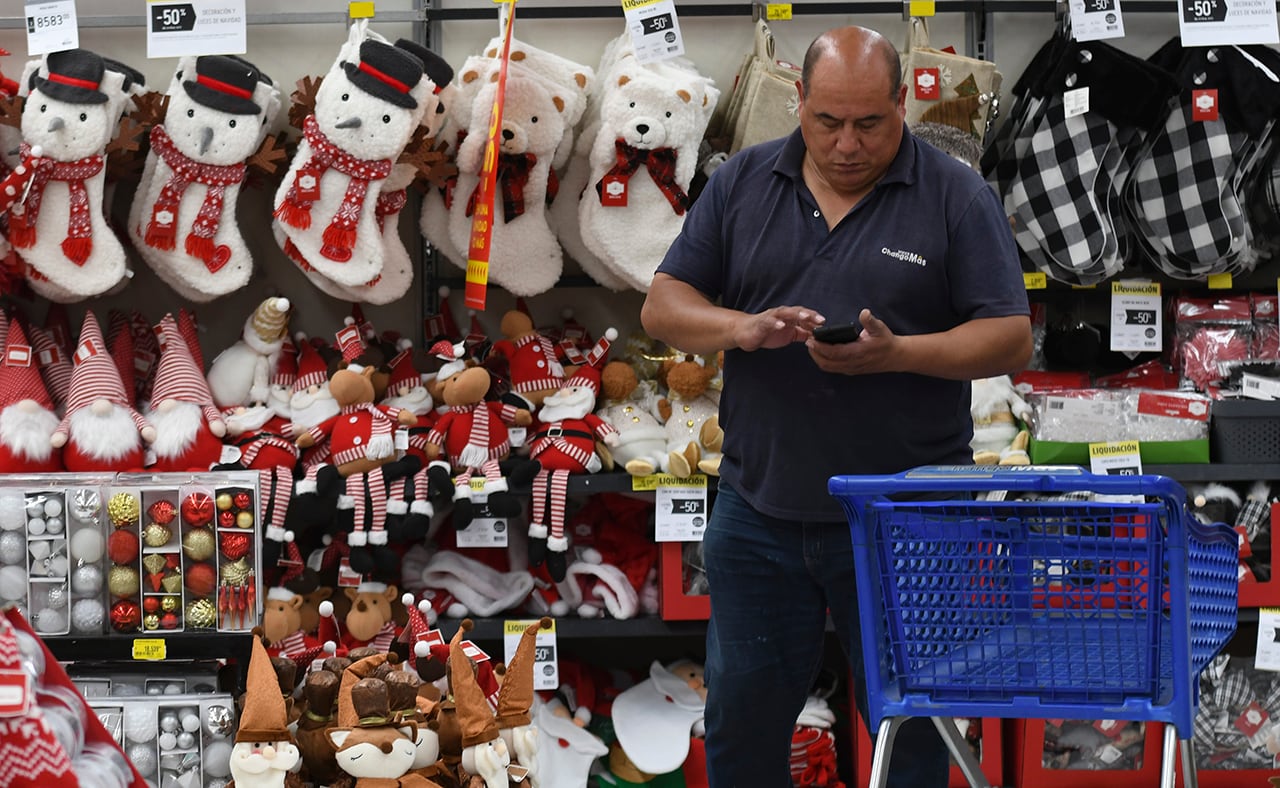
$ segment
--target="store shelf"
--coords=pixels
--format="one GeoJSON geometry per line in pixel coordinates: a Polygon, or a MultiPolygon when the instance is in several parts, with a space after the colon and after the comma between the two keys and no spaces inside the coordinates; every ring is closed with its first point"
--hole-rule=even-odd
{"type": "Polygon", "coordinates": [[[1143,473],[1164,475],[1181,482],[1240,481],[1249,481],[1261,479],[1280,479],[1280,464],[1233,464],[1212,463],[1202,464],[1148,465],[1143,467],[1143,473]]]}
{"type": "Polygon", "coordinates": [[[154,632],[134,636],[72,637],[49,636],[44,640],[59,661],[109,660],[122,661],[133,660],[133,646],[136,639],[159,639],[165,642],[166,660],[206,660],[212,657],[245,658],[251,653],[251,633],[188,632],[172,633],[154,632]]]}
{"type": "MultiPolygon", "coordinates": [[[[598,619],[565,618],[556,619],[556,635],[559,640],[582,640],[628,638],[639,638],[704,637],[706,629],[706,621],[668,621],[655,617],[642,617],[624,620],[606,618],[598,619]]],[[[474,619],[475,626],[468,638],[478,641],[502,641],[503,635],[504,619],[474,619]]],[[[451,638],[456,631],[459,623],[457,619],[440,619],[435,623],[445,638],[451,638]]],[[[513,614],[508,618],[512,620],[533,619],[537,616],[513,614]]]]}

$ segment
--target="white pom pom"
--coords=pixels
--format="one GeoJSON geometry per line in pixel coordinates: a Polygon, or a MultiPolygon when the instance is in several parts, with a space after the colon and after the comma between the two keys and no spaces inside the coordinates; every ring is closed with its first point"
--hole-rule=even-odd
{"type": "Polygon", "coordinates": [[[413,346],[412,340],[406,338],[402,338],[396,342],[396,346],[398,350],[403,351],[411,349],[413,346]]]}
{"type": "Polygon", "coordinates": [[[345,317],[343,322],[345,326],[349,326],[354,325],[355,321],[352,316],[345,317]]]}
{"type": "Polygon", "coordinates": [[[430,603],[426,600],[421,600],[417,605],[419,612],[423,614],[424,616],[428,616],[430,611],[432,610],[430,603]]]}
{"type": "Polygon", "coordinates": [[[284,536],[284,542],[291,542],[295,541],[295,535],[293,531],[285,531],[284,536]]]}
{"type": "Polygon", "coordinates": [[[616,329],[611,327],[606,330],[604,335],[607,340],[611,342],[615,341],[618,337],[618,333],[616,329]]]}
{"type": "Polygon", "coordinates": [[[430,652],[430,648],[426,641],[417,641],[414,646],[414,653],[417,658],[425,658],[429,656],[430,652]]]}
{"type": "Polygon", "coordinates": [[[401,600],[402,604],[407,608],[413,606],[414,602],[414,598],[413,594],[407,592],[401,596],[401,600]]]}
{"type": "Polygon", "coordinates": [[[287,312],[291,307],[291,303],[288,298],[282,297],[278,297],[275,302],[276,309],[281,312],[287,312]]]}
{"type": "Polygon", "coordinates": [[[31,155],[38,158],[43,156],[43,147],[39,144],[31,146],[30,151],[31,155]]]}
{"type": "Polygon", "coordinates": [[[333,604],[328,600],[324,600],[318,607],[318,611],[319,615],[326,618],[333,616],[334,610],[333,604]]]}
{"type": "Polygon", "coordinates": [[[438,290],[438,294],[440,298],[444,299],[449,297],[451,293],[450,288],[447,286],[441,285],[438,290]]]}
{"type": "Polygon", "coordinates": [[[322,647],[325,652],[329,654],[336,654],[337,646],[335,642],[330,640],[325,642],[322,647]]]}

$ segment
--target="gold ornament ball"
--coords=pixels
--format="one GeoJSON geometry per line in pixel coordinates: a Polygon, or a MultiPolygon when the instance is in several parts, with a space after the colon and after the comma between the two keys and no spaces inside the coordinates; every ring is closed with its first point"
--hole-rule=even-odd
{"type": "Polygon", "coordinates": [[[186,622],[189,627],[205,629],[212,628],[216,625],[216,610],[212,602],[208,599],[199,599],[188,603],[185,614],[186,622]]]}
{"type": "Polygon", "coordinates": [[[180,605],[179,597],[172,595],[167,595],[161,598],[161,610],[164,612],[174,612],[178,610],[180,605]]]}
{"type": "Polygon", "coordinates": [[[107,585],[112,596],[126,598],[136,596],[140,589],[140,576],[138,571],[135,567],[118,564],[113,564],[109,571],[107,585]]]}
{"type": "Polygon", "coordinates": [[[238,586],[243,584],[252,573],[252,568],[244,557],[238,560],[229,564],[223,564],[220,571],[222,583],[238,586]]]}
{"type": "Polygon", "coordinates": [[[183,537],[182,544],[184,552],[191,561],[206,561],[213,557],[216,547],[214,535],[208,528],[198,528],[190,531],[183,537]]]}
{"type": "Polygon", "coordinates": [[[113,525],[117,528],[127,526],[137,521],[140,515],[140,502],[134,494],[126,492],[120,492],[113,495],[108,502],[108,514],[113,525]]]}
{"type": "Polygon", "coordinates": [[[217,509],[221,511],[225,511],[231,509],[233,505],[233,499],[231,494],[227,493],[222,493],[216,496],[215,502],[217,509]]]}
{"type": "Polygon", "coordinates": [[[240,511],[236,517],[236,523],[239,528],[244,529],[249,529],[253,527],[254,522],[253,513],[246,511],[240,511]]]}
{"type": "Polygon", "coordinates": [[[147,546],[155,548],[162,547],[169,543],[172,537],[172,531],[167,526],[152,522],[147,525],[143,530],[142,536],[144,542],[147,546]]]}
{"type": "Polygon", "coordinates": [[[156,630],[159,626],[159,617],[155,614],[145,614],[142,620],[143,628],[147,630],[156,630]]]}

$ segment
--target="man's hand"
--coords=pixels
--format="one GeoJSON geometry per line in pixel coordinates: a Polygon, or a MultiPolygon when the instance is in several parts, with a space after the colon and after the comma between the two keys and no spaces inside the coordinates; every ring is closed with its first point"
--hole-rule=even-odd
{"type": "Polygon", "coordinates": [[[742,350],[751,351],[763,348],[768,349],[779,348],[794,342],[812,341],[812,330],[823,323],[825,318],[812,309],[795,306],[774,307],[764,312],[752,315],[744,314],[737,319],[733,334],[733,344],[742,350]]]}
{"type": "Polygon", "coordinates": [[[869,309],[863,309],[858,317],[864,329],[856,341],[840,344],[819,342],[811,337],[807,339],[806,344],[812,358],[819,368],[830,373],[854,375],[896,371],[893,366],[897,344],[900,340],[884,322],[874,316],[869,309]]]}

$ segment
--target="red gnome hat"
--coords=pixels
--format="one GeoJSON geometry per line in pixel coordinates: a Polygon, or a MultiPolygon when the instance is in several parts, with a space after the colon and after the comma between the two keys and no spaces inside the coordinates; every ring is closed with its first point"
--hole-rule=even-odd
{"type": "Polygon", "coordinates": [[[138,389],[135,364],[135,346],[128,317],[122,312],[114,310],[110,313],[107,341],[109,352],[119,374],[126,393],[134,397],[134,403],[138,401],[136,396],[138,389]]]}
{"type": "Polygon", "coordinates": [[[314,385],[318,386],[327,382],[328,378],[327,365],[313,344],[300,335],[297,339],[299,346],[298,366],[297,373],[293,386],[293,392],[300,392],[314,385]]]}
{"type": "Polygon", "coordinates": [[[298,353],[297,348],[291,338],[285,337],[279,353],[275,367],[270,377],[270,385],[280,387],[291,390],[298,375],[298,353]]]}
{"type": "Polygon", "coordinates": [[[417,602],[412,593],[405,592],[400,599],[408,615],[407,621],[401,636],[408,644],[408,663],[412,671],[417,672],[417,658],[426,657],[430,654],[430,648],[426,640],[429,626],[425,617],[425,611],[430,610],[430,604],[426,601],[417,602]]]}
{"type": "Polygon", "coordinates": [[[616,330],[610,327],[585,356],[585,363],[565,382],[565,386],[586,386],[592,388],[596,396],[599,397],[601,382],[601,370],[607,359],[609,348],[618,335],[616,330]]]}
{"type": "Polygon", "coordinates": [[[203,355],[199,340],[199,328],[194,314],[185,308],[181,308],[177,318],[178,329],[186,343],[196,367],[203,374],[205,367],[203,355]]]}
{"type": "Polygon", "coordinates": [[[43,420],[47,425],[43,439],[35,445],[12,445],[0,442],[0,473],[35,472],[53,472],[63,470],[60,452],[54,450],[48,439],[57,425],[57,417],[53,415],[54,405],[37,367],[34,349],[29,345],[20,323],[14,320],[8,332],[3,356],[0,360],[0,413],[19,406],[28,411],[25,415],[17,414],[19,418],[34,425],[43,420]],[[28,401],[34,403],[38,408],[20,404],[28,401]]]}
{"type": "Polygon", "coordinates": [[[188,346],[171,314],[167,314],[156,329],[161,351],[151,402],[154,407],[168,399],[198,405],[207,424],[214,435],[220,437],[225,434],[225,424],[214,402],[206,380],[192,357],[188,346]]]}
{"type": "Polygon", "coordinates": [[[399,344],[400,352],[392,358],[389,364],[391,372],[387,388],[387,396],[400,396],[422,383],[421,377],[414,365],[412,359],[413,352],[412,343],[407,340],[401,340],[399,344]]]}

